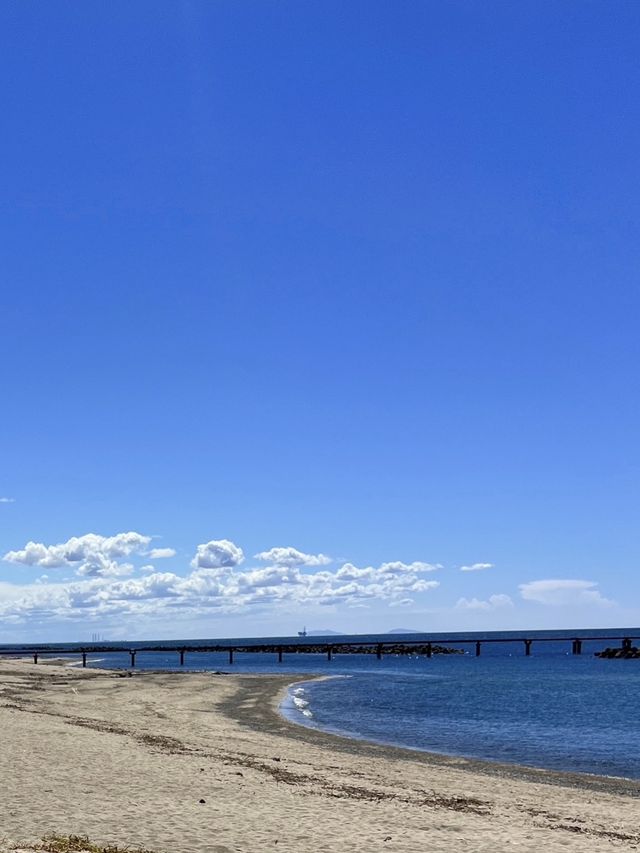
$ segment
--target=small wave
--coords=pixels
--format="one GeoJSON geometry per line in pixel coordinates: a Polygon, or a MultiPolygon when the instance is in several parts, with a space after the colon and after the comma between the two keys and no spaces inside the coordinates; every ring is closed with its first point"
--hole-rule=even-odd
{"type": "Polygon", "coordinates": [[[305,717],[311,718],[313,717],[313,713],[310,710],[306,709],[301,712],[305,717]]]}
{"type": "Polygon", "coordinates": [[[309,703],[308,701],[294,695],[293,700],[293,704],[298,708],[303,708],[308,707],[309,703]]]}

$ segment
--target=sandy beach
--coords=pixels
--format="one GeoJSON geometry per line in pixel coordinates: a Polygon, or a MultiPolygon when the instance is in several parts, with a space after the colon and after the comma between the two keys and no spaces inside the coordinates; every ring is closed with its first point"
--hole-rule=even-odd
{"type": "Polygon", "coordinates": [[[47,834],[87,836],[96,843],[144,848],[159,853],[256,853],[268,850],[296,853],[303,851],[431,851],[595,851],[640,849],[640,782],[548,772],[431,755],[348,740],[287,723],[276,709],[291,676],[139,673],[130,678],[115,672],[0,660],[0,851],[26,849],[47,834]]]}

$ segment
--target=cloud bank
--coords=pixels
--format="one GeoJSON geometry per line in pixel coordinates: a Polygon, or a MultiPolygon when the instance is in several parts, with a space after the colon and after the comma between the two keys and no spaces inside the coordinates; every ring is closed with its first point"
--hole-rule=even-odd
{"type": "MultiPolygon", "coordinates": [[[[3,559],[14,567],[22,566],[29,580],[24,583],[0,581],[0,625],[46,625],[72,623],[126,626],[127,620],[156,621],[167,624],[233,614],[262,614],[266,618],[276,617],[279,611],[288,615],[307,609],[317,613],[319,608],[408,608],[425,605],[420,597],[441,586],[432,575],[443,566],[425,561],[408,562],[393,560],[370,566],[335,560],[323,553],[308,553],[292,546],[275,546],[257,553],[248,564],[242,547],[229,539],[211,539],[196,546],[191,559],[171,571],[157,570],[156,561],[172,558],[179,564],[177,550],[167,547],[151,548],[152,537],[131,530],[110,536],[88,533],[53,544],[29,540],[22,548],[6,552],[3,559]]],[[[602,595],[595,580],[545,579],[519,585],[520,602],[553,607],[608,607],[614,604],[602,595]]],[[[484,613],[489,621],[499,612],[504,613],[515,606],[511,596],[501,592],[484,598],[462,597],[440,613],[484,613]]],[[[460,571],[484,571],[493,565],[479,562],[460,567],[460,571]]]]}
{"type": "Polygon", "coordinates": [[[271,610],[283,606],[362,606],[374,600],[405,607],[412,601],[412,595],[436,588],[440,582],[423,578],[439,567],[425,562],[387,562],[377,566],[359,567],[349,562],[334,570],[324,568],[331,560],[323,554],[310,555],[291,547],[277,547],[260,553],[256,558],[270,565],[242,568],[245,559],[243,550],[229,539],[211,540],[198,546],[191,562],[191,571],[184,575],[158,571],[149,562],[137,567],[121,558],[161,558],[175,555],[173,549],[147,549],[151,538],[133,531],[109,537],[89,533],[55,545],[28,542],[23,549],[9,552],[3,558],[10,563],[49,569],[72,568],[78,578],[73,581],[55,582],[44,576],[29,586],[6,585],[11,589],[0,600],[0,617],[14,623],[36,618],[40,621],[107,620],[111,617],[180,617],[219,613],[224,614],[259,609],[271,610]],[[302,571],[314,567],[314,572],[302,571]]]}
{"type": "Polygon", "coordinates": [[[592,581],[573,579],[549,579],[533,581],[519,586],[521,597],[526,600],[552,606],[567,606],[586,605],[609,606],[614,603],[603,597],[597,588],[598,584],[592,581]]]}

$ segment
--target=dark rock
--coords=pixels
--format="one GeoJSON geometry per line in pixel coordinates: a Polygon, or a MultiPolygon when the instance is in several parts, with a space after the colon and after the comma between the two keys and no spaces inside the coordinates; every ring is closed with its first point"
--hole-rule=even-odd
{"type": "Polygon", "coordinates": [[[606,659],[640,659],[640,649],[636,645],[623,648],[606,648],[600,652],[596,652],[594,656],[606,659]]]}

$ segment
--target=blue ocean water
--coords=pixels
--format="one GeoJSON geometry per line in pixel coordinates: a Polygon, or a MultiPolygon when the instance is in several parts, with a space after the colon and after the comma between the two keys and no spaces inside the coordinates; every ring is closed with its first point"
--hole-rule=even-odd
{"type": "Polygon", "coordinates": [[[635,711],[640,700],[640,668],[635,661],[597,661],[593,659],[547,656],[538,658],[439,658],[431,660],[399,660],[382,674],[363,671],[341,678],[297,685],[291,689],[286,711],[288,717],[304,724],[355,737],[429,751],[546,768],[640,779],[640,730],[635,711]]]}
{"type": "MultiPolygon", "coordinates": [[[[353,737],[429,751],[555,769],[640,779],[640,724],[636,721],[640,700],[640,660],[604,660],[594,657],[594,651],[620,642],[585,641],[582,655],[571,655],[571,642],[535,642],[536,638],[554,638],[554,632],[529,632],[534,641],[530,658],[525,656],[522,642],[510,642],[514,634],[466,634],[465,637],[501,639],[505,642],[483,644],[481,657],[474,657],[474,647],[466,646],[467,654],[426,657],[385,655],[379,662],[373,655],[334,655],[332,662],[323,654],[286,655],[281,665],[273,654],[237,653],[231,666],[226,653],[188,653],[184,668],[175,652],[140,652],[135,663],[137,669],[190,670],[222,670],[228,672],[267,672],[339,676],[318,682],[303,681],[293,685],[282,709],[285,716],[296,722],[353,737]]],[[[90,656],[91,665],[129,667],[129,654],[117,652],[90,656]]],[[[202,640],[201,644],[223,643],[245,645],[282,641],[294,645],[298,638],[202,640]]],[[[606,631],[574,631],[571,635],[596,637],[606,634],[640,636],[640,630],[613,629],[606,631]]],[[[398,642],[408,639],[439,639],[434,635],[408,635],[395,638],[398,642]]],[[[390,641],[390,635],[357,638],[390,641]]],[[[331,637],[328,641],[343,641],[349,637],[331,637]]],[[[306,638],[314,642],[327,642],[320,638],[306,638]]]]}

